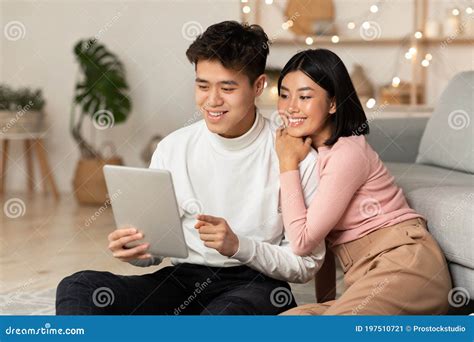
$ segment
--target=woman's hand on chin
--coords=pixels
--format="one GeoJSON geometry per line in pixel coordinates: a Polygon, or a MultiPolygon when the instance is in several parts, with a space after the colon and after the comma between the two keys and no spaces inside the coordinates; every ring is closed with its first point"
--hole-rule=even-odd
{"type": "Polygon", "coordinates": [[[276,131],[276,152],[279,159],[280,169],[280,173],[293,170],[297,170],[300,162],[305,159],[311,148],[312,139],[308,137],[304,139],[292,136],[287,133],[286,129],[281,128],[276,131]]]}

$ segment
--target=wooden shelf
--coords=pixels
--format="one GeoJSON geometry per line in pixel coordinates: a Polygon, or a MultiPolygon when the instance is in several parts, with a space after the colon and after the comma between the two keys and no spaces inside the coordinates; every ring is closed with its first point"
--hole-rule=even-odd
{"type": "MultiPolygon", "coordinates": [[[[339,42],[336,43],[332,42],[331,37],[312,37],[314,42],[310,45],[306,44],[305,39],[297,37],[293,39],[276,39],[271,46],[299,46],[303,45],[308,47],[322,45],[329,45],[333,46],[342,45],[393,45],[410,44],[411,40],[408,38],[384,38],[371,40],[371,41],[358,38],[351,38],[339,37],[339,42]]],[[[470,45],[474,44],[474,38],[458,38],[450,39],[449,37],[441,38],[423,39],[417,40],[421,44],[440,44],[444,42],[455,45],[470,45]]]]}
{"type": "Polygon", "coordinates": [[[313,42],[311,45],[307,45],[304,38],[284,39],[278,39],[273,42],[271,46],[282,46],[301,45],[305,45],[309,47],[317,45],[335,45],[333,46],[342,45],[353,45],[362,44],[371,45],[375,44],[386,45],[400,44],[409,41],[407,40],[397,38],[377,39],[370,41],[365,40],[358,38],[347,38],[339,37],[339,42],[334,44],[331,40],[331,37],[310,37],[313,38],[313,42]]]}
{"type": "Polygon", "coordinates": [[[451,39],[450,37],[441,37],[439,38],[433,38],[421,39],[420,42],[421,44],[425,43],[426,44],[437,44],[441,43],[446,42],[451,45],[451,44],[456,45],[470,45],[474,44],[474,38],[465,38],[467,37],[455,38],[451,39]]]}

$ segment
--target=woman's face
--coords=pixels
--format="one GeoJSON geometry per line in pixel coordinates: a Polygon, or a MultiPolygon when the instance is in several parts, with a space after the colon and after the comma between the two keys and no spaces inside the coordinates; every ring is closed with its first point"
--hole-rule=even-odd
{"type": "Polygon", "coordinates": [[[331,129],[329,126],[329,116],[335,113],[336,109],[335,103],[329,99],[327,92],[304,73],[301,71],[294,71],[287,74],[282,81],[280,91],[280,96],[278,102],[278,110],[280,115],[284,121],[289,134],[295,137],[302,137],[318,135],[331,129]]]}

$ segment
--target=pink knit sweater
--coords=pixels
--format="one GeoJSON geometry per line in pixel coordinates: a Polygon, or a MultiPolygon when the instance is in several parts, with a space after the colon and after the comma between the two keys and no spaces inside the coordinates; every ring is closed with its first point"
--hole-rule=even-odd
{"type": "Polygon", "coordinates": [[[281,185],[281,203],[284,225],[294,252],[299,255],[307,255],[327,236],[329,241],[335,245],[355,240],[375,230],[402,222],[414,218],[422,217],[409,207],[401,189],[394,182],[394,178],[388,171],[375,151],[369,146],[364,136],[341,137],[332,147],[320,147],[317,163],[319,174],[319,185],[310,205],[306,209],[298,170],[285,172],[280,175],[281,185]]]}

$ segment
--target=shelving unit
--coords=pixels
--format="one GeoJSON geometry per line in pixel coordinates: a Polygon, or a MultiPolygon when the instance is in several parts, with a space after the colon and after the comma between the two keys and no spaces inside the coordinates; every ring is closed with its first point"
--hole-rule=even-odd
{"type": "MultiPolygon", "coordinates": [[[[450,39],[450,37],[428,38],[423,37],[419,38],[415,38],[415,33],[419,32],[423,33],[426,26],[429,0],[413,0],[413,30],[408,37],[392,38],[379,38],[372,40],[366,40],[359,38],[338,36],[338,42],[333,42],[331,36],[312,36],[313,43],[309,45],[305,42],[306,37],[296,37],[292,39],[276,37],[272,42],[272,48],[285,47],[295,47],[295,51],[299,49],[321,46],[355,46],[355,45],[367,47],[374,46],[392,46],[397,47],[404,46],[416,49],[416,53],[411,60],[411,77],[408,81],[410,82],[410,106],[426,106],[425,103],[417,103],[416,99],[420,94],[417,85],[421,85],[421,88],[424,93],[422,98],[426,100],[427,68],[423,67],[420,62],[426,54],[427,48],[437,44],[442,44],[449,40],[449,45],[465,46],[474,45],[474,38],[458,37],[450,39]]],[[[249,13],[245,13],[242,9],[246,6],[252,6],[253,16],[252,23],[260,24],[261,13],[263,0],[249,0],[241,2],[241,19],[245,22],[249,22],[249,13]]]]}

